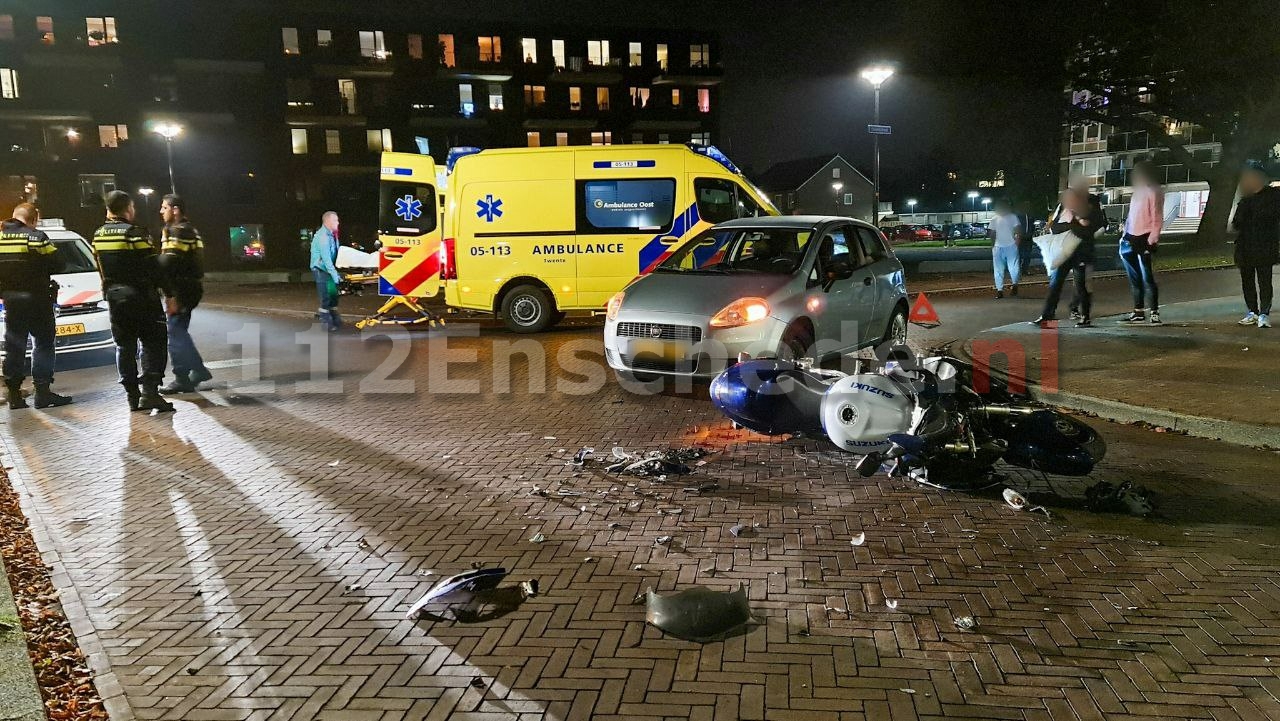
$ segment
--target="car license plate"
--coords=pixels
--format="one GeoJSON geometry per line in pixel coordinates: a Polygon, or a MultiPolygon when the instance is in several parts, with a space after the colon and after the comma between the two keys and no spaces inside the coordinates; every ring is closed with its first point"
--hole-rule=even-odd
{"type": "Polygon", "coordinates": [[[86,333],[85,326],[82,322],[73,324],[58,325],[56,328],[56,336],[68,336],[86,333]]]}
{"type": "Polygon", "coordinates": [[[669,362],[680,360],[685,357],[685,348],[679,344],[657,340],[633,340],[630,344],[631,357],[636,358],[643,356],[648,357],[656,357],[669,362]]]}

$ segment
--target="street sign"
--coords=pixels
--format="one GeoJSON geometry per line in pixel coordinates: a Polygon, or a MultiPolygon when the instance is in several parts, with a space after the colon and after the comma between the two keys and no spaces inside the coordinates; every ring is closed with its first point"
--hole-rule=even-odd
{"type": "Polygon", "coordinates": [[[869,134],[878,135],[892,135],[892,127],[889,125],[879,125],[871,124],[866,127],[869,134]]]}

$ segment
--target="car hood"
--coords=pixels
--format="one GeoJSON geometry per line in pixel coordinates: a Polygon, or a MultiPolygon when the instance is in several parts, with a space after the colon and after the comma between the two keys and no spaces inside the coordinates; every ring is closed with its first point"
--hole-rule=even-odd
{"type": "Polygon", "coordinates": [[[731,302],[744,297],[768,298],[793,279],[795,275],[777,275],[744,273],[727,275],[696,273],[679,274],[669,273],[652,273],[637,280],[625,289],[623,310],[654,311],[713,316],[731,302]]]}

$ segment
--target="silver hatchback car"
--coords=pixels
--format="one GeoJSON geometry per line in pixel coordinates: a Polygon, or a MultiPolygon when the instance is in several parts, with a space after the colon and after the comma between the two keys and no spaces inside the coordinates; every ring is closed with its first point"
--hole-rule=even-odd
{"type": "Polygon", "coordinates": [[[738,355],[823,358],[886,342],[905,343],[909,309],[902,266],[881,234],[866,222],[842,217],[813,216],[749,217],[721,223],[677,247],[647,275],[635,280],[609,301],[605,331],[606,359],[621,376],[668,375],[713,377],[737,360],[738,355]]]}

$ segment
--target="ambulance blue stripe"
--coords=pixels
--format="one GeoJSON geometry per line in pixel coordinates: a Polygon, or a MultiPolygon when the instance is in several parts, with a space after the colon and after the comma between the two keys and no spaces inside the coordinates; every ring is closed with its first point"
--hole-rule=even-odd
{"type": "Polygon", "coordinates": [[[696,202],[684,210],[675,220],[669,232],[656,235],[640,250],[638,272],[643,273],[652,265],[661,258],[670,247],[662,242],[662,238],[669,236],[681,238],[700,221],[696,202]]]}
{"type": "Polygon", "coordinates": [[[621,169],[644,168],[651,168],[656,167],[656,160],[639,160],[637,161],[593,161],[593,168],[598,169],[621,169]]]}

